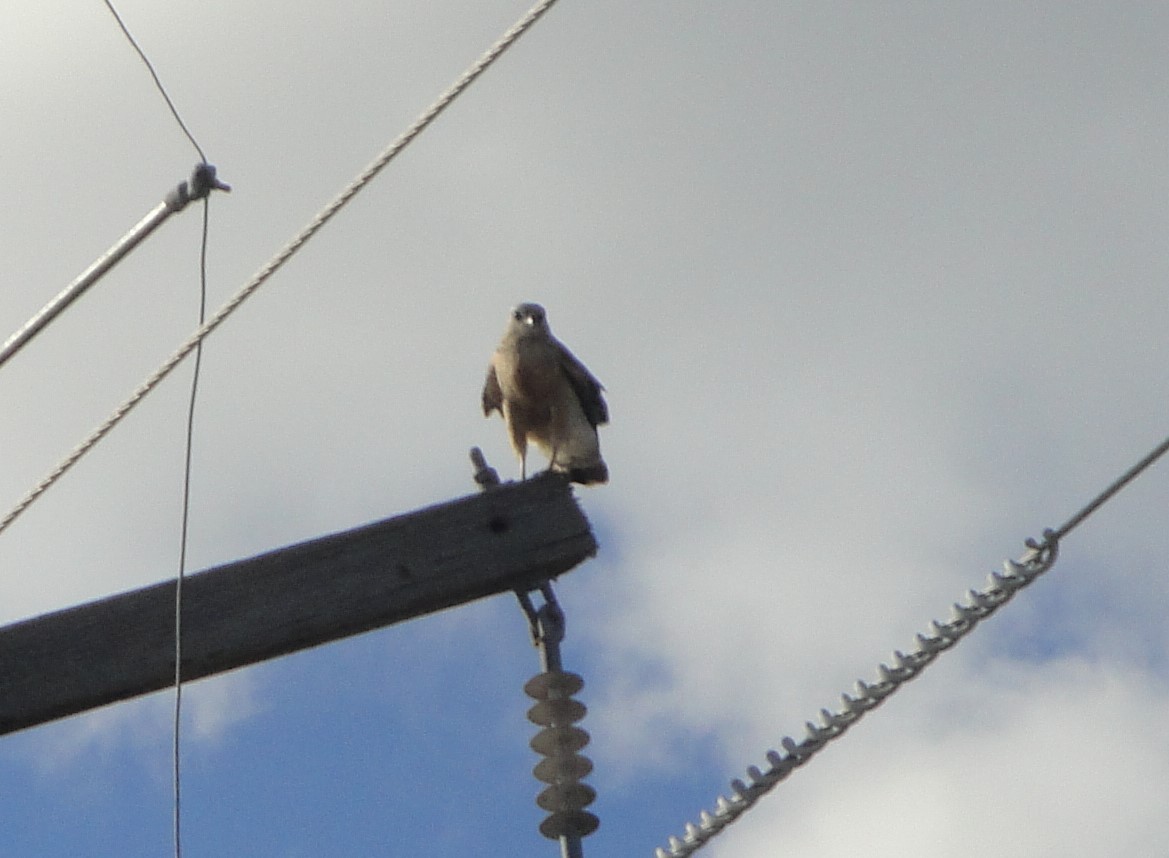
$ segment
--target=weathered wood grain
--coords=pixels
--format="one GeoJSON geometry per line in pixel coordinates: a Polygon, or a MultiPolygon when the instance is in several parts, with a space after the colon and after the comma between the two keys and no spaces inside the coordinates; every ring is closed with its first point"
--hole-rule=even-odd
{"type": "MultiPolygon", "coordinates": [[[[492,594],[529,587],[568,571],[595,553],[597,543],[564,478],[549,474],[196,573],[186,577],[183,589],[183,679],[197,679],[430,613],[492,594]]],[[[174,685],[174,581],[170,581],[0,628],[0,735],[174,685]]]]}

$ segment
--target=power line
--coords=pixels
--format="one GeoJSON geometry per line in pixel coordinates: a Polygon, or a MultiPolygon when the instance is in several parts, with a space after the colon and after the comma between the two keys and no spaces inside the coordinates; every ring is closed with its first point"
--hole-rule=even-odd
{"type": "Polygon", "coordinates": [[[33,503],[98,443],[174,370],[191,352],[279,269],[413,140],[553,5],[557,0],[542,0],[534,6],[474,63],[423,113],[242,287],[204,323],[101,424],[72,451],[0,520],[0,534],[4,531],[33,503]]]}
{"type": "Polygon", "coordinates": [[[832,741],[840,737],[867,713],[878,706],[905,683],[914,678],[942,652],[952,647],[1023,588],[1052,567],[1058,555],[1058,544],[1052,531],[1048,531],[1042,548],[1031,543],[1025,556],[1018,562],[1008,561],[1004,564],[1005,574],[992,573],[987,587],[981,591],[968,591],[965,604],[954,603],[952,620],[946,622],[932,621],[929,634],[917,634],[917,648],[907,655],[899,651],[893,652],[892,665],[882,663],[877,667],[878,681],[872,684],[858,680],[853,694],[843,694],[841,709],[834,711],[820,709],[819,723],[806,722],[806,737],[801,742],[786,736],[781,742],[784,754],[771,749],[766,756],[770,766],[766,772],[752,765],[747,770],[750,785],[737,778],[731,782],[731,798],[719,795],[713,813],[702,811],[698,823],[686,823],[683,837],[670,837],[667,849],[656,849],[656,858],[679,858],[693,854],[753,806],[763,796],[832,741]]]}
{"type": "Polygon", "coordinates": [[[1069,533],[1155,462],[1169,450],[1169,438],[1166,439],[1141,460],[1119,477],[1095,498],[1057,529],[1051,532],[1051,538],[1059,540],[1069,533]]]}
{"type": "MultiPolygon", "coordinates": [[[[183,584],[186,574],[188,546],[194,421],[201,365],[202,343],[196,346],[185,430],[184,459],[178,568],[176,577],[174,611],[174,707],[173,711],[172,774],[173,807],[172,822],[173,850],[175,858],[182,858],[181,821],[181,724],[183,699],[182,690],[182,612],[183,584]]],[[[134,37],[110,0],[103,0],[125,37],[141,59],[179,128],[197,152],[204,166],[209,165],[204,151],[184,121],[146,53],[134,37]]],[[[209,198],[204,196],[199,262],[199,308],[198,321],[201,326],[206,316],[207,272],[206,264],[209,228],[209,198]]]]}
{"type": "Polygon", "coordinates": [[[840,737],[867,712],[872,710],[970,632],[981,622],[1054,565],[1058,556],[1060,540],[1169,451],[1168,437],[1058,528],[1046,530],[1041,540],[1026,540],[1027,550],[1019,561],[1005,561],[1003,576],[992,572],[986,589],[966,593],[965,604],[954,603],[950,622],[931,621],[929,634],[917,634],[917,648],[908,655],[895,650],[891,665],[883,663],[878,666],[878,680],[874,685],[857,680],[855,694],[842,694],[842,708],[835,712],[821,708],[818,723],[806,722],[806,736],[801,742],[787,736],[780,742],[785,754],[772,749],[766,756],[770,766],[766,772],[752,765],[747,770],[749,784],[737,778],[731,782],[731,798],[719,795],[713,813],[703,810],[697,823],[686,823],[682,837],[670,836],[667,848],[657,848],[655,858],[680,858],[694,854],[750,808],[797,768],[803,765],[830,742],[840,737]]]}
{"type": "MultiPolygon", "coordinates": [[[[175,594],[175,695],[173,761],[173,833],[175,858],[181,858],[181,756],[180,737],[182,696],[181,671],[181,624],[182,586],[186,563],[193,426],[202,342],[382,170],[554,4],[556,0],[541,0],[491,46],[427,109],[306,226],[209,319],[205,319],[206,291],[207,203],[205,199],[201,259],[201,295],[199,328],[100,425],[72,451],[0,521],[0,534],[96,445],[178,366],[192,351],[196,351],[196,363],[193,377],[186,438],[180,562],[175,594]]],[[[205,154],[182,119],[149,59],[133,37],[110,1],[104,0],[107,7],[146,66],[175,119],[206,165],[205,154]]]]}
{"type": "Polygon", "coordinates": [[[120,15],[110,0],[104,0],[105,5],[115,19],[126,39],[136,52],[147,69],[177,124],[195,149],[203,163],[207,163],[205,153],[188,127],[181,117],[174,103],[166,89],[163,85],[153,65],[142,48],[130,32],[120,15]]]}
{"type": "MultiPolygon", "coordinates": [[[[186,426],[181,521],[179,566],[175,589],[175,610],[174,639],[175,643],[174,680],[175,695],[174,700],[172,761],[173,783],[173,838],[175,858],[181,858],[181,770],[182,662],[182,623],[183,583],[186,575],[188,550],[192,464],[195,412],[202,359],[202,343],[195,349],[195,361],[192,376],[186,426]]],[[[207,257],[209,226],[209,202],[205,197],[204,202],[199,261],[200,287],[199,324],[205,321],[207,292],[207,257]]]]}

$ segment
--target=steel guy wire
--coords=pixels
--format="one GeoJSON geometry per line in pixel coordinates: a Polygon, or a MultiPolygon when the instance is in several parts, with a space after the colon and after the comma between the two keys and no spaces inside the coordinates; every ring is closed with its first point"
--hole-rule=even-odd
{"type": "Polygon", "coordinates": [[[931,621],[929,634],[917,634],[917,648],[907,655],[895,650],[890,664],[878,665],[878,681],[872,685],[858,680],[854,695],[842,694],[842,708],[835,712],[821,708],[818,723],[806,722],[804,740],[785,737],[780,743],[786,753],[770,750],[766,756],[770,766],[765,772],[753,765],[746,769],[750,784],[736,778],[731,784],[731,797],[718,796],[713,813],[703,810],[697,823],[686,823],[682,837],[670,836],[667,849],[657,848],[656,858],[680,858],[694,853],[739,817],[794,770],[806,762],[904,684],[915,677],[942,652],[950,648],[1019,591],[1053,566],[1058,556],[1059,541],[1169,451],[1168,437],[1059,527],[1045,531],[1041,541],[1027,540],[1027,552],[1017,561],[1005,561],[1005,574],[992,573],[985,589],[968,591],[965,604],[954,603],[949,622],[931,621]]]}
{"type": "Polygon", "coordinates": [[[991,573],[986,587],[981,591],[969,590],[963,603],[954,603],[950,621],[932,621],[928,632],[916,635],[916,649],[907,654],[894,650],[890,664],[882,663],[877,668],[878,679],[874,684],[858,680],[852,694],[844,693],[838,710],[821,709],[816,722],[810,721],[805,724],[805,737],[799,741],[789,736],[781,740],[782,751],[770,750],[765,754],[770,767],[765,771],[756,766],[747,767],[748,784],[739,778],[731,781],[730,798],[721,795],[717,798],[713,812],[701,811],[698,823],[686,823],[682,837],[670,836],[667,847],[656,849],[656,858],[679,858],[693,854],[753,806],[764,795],[881,703],[905,683],[914,678],[942,652],[952,647],[1021,590],[1054,565],[1058,555],[1058,532],[1047,530],[1042,542],[1027,541],[1028,550],[1019,561],[1005,561],[1003,574],[991,573]]]}
{"type": "Polygon", "coordinates": [[[185,209],[192,200],[204,198],[211,190],[229,191],[230,187],[217,179],[215,166],[200,161],[193,170],[190,181],[184,181],[172,188],[150,212],[46,304],[0,346],[0,368],[12,359],[61,314],[125,257],[135,249],[171,216],[185,209]]]}
{"type": "Polygon", "coordinates": [[[263,266],[144,381],[129,396],[116,410],[72,451],[0,520],[0,533],[4,532],[20,515],[98,443],[150,393],[209,335],[213,332],[382,170],[554,4],[557,0],[540,0],[474,63],[425,111],[296,235],[263,266]]]}
{"type": "Polygon", "coordinates": [[[1061,539],[1069,533],[1100,507],[1131,482],[1169,450],[1169,438],[1167,438],[1117,479],[1088,504],[1057,529],[1051,532],[1055,540],[1061,539]]]}
{"type": "Polygon", "coordinates": [[[153,67],[131,35],[111,3],[106,0],[107,7],[149,71],[157,88],[166,102],[175,121],[199,154],[200,160],[189,182],[182,182],[166,195],[164,199],[128,232],[35,314],[0,347],[0,366],[11,359],[124,257],[133,250],[173,214],[183,210],[192,199],[203,198],[211,189],[230,190],[228,186],[217,180],[215,168],[207,162],[202,150],[182,120],[153,67]]]}

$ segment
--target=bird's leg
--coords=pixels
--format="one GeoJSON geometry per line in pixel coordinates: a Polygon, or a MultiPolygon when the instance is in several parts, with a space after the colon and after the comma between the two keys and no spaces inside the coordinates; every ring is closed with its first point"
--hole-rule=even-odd
{"type": "Polygon", "coordinates": [[[505,400],[504,407],[504,414],[513,450],[521,462],[521,480],[526,479],[526,457],[528,445],[527,432],[524,426],[522,415],[514,414],[509,403],[505,400]]]}
{"type": "Polygon", "coordinates": [[[550,424],[553,428],[552,434],[553,440],[548,471],[554,471],[556,467],[559,444],[559,440],[562,434],[556,422],[557,416],[557,410],[554,405],[550,407],[550,424]]]}

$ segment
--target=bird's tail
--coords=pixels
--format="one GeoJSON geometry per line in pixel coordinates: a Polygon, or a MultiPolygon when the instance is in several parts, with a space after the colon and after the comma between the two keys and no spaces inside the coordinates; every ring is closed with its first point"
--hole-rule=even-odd
{"type": "Polygon", "coordinates": [[[572,467],[565,470],[571,481],[584,485],[607,483],[609,476],[606,464],[602,460],[596,464],[583,467],[572,467]]]}

